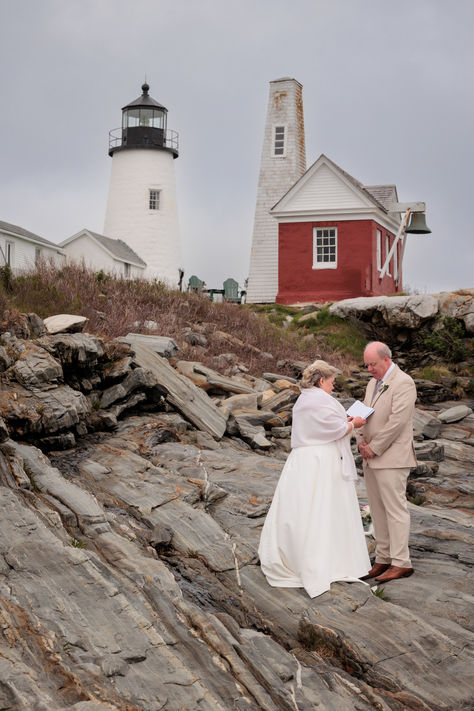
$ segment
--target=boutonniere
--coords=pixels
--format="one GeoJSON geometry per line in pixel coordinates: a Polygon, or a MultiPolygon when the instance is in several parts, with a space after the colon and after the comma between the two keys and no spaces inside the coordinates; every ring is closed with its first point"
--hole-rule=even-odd
{"type": "Polygon", "coordinates": [[[389,387],[389,384],[382,381],[381,387],[379,389],[381,394],[386,391],[389,387]]]}

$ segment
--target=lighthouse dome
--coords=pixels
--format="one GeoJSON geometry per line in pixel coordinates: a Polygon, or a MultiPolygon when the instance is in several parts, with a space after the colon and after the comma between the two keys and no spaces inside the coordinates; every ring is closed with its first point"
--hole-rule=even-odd
{"type": "Polygon", "coordinates": [[[120,129],[114,129],[110,132],[109,153],[111,157],[115,151],[120,150],[142,148],[146,149],[170,151],[174,158],[178,157],[178,133],[167,129],[167,108],[149,95],[149,85],[145,82],[142,86],[142,95],[122,108],[122,125],[120,129]]]}

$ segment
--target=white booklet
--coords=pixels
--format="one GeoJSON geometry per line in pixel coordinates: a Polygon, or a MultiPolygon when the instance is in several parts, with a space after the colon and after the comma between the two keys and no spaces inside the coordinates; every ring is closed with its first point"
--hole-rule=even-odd
{"type": "Polygon", "coordinates": [[[365,404],[358,400],[357,400],[347,409],[346,413],[348,416],[357,417],[357,416],[366,419],[374,412],[373,408],[365,405],[365,404]]]}

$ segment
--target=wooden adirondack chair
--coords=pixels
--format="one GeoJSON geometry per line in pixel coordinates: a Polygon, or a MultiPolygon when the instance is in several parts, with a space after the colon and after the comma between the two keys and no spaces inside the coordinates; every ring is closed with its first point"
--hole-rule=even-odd
{"type": "Polygon", "coordinates": [[[223,282],[224,292],[224,300],[227,301],[239,303],[241,302],[241,298],[239,295],[239,286],[237,281],[232,278],[228,278],[223,282]]]}
{"type": "Polygon", "coordinates": [[[189,279],[188,284],[188,291],[198,293],[202,293],[204,289],[205,282],[197,277],[196,275],[192,275],[189,279]]]}

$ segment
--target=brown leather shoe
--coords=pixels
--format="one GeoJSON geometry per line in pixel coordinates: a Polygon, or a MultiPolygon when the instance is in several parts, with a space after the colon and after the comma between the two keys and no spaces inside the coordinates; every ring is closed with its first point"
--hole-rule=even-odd
{"type": "Polygon", "coordinates": [[[411,576],[414,572],[414,568],[405,568],[394,566],[390,566],[386,572],[379,576],[375,578],[377,582],[381,583],[386,582],[400,578],[407,577],[411,576]]]}
{"type": "Polygon", "coordinates": [[[370,571],[364,576],[360,577],[360,580],[364,580],[372,578],[379,575],[384,572],[388,570],[392,565],[388,563],[380,563],[374,562],[370,571]]]}

